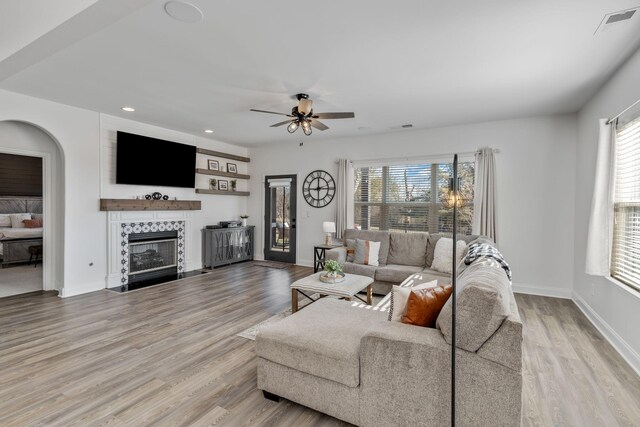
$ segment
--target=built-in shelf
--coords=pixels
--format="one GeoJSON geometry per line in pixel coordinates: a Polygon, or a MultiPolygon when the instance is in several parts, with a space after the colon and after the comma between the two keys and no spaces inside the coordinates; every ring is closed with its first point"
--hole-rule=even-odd
{"type": "Polygon", "coordinates": [[[201,174],[215,176],[225,177],[239,179],[250,179],[250,176],[245,174],[238,174],[220,171],[211,170],[198,168],[197,170],[196,168],[196,173],[201,174]]]}
{"type": "Polygon", "coordinates": [[[201,194],[220,195],[245,196],[249,196],[251,192],[245,191],[228,191],[220,190],[200,189],[196,189],[195,192],[201,194]]]}
{"type": "Polygon", "coordinates": [[[157,200],[135,199],[100,199],[100,211],[150,211],[173,210],[201,210],[201,200],[157,200]]]}
{"type": "Polygon", "coordinates": [[[197,148],[197,153],[210,156],[217,157],[234,160],[244,162],[250,162],[250,158],[231,154],[210,150],[201,148],[197,148]]]}

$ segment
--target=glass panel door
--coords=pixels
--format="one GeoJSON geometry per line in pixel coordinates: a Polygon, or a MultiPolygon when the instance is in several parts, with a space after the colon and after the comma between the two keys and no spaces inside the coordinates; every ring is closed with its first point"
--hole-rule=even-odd
{"type": "Polygon", "coordinates": [[[296,221],[295,217],[296,207],[296,175],[291,175],[266,176],[265,183],[265,246],[264,251],[265,259],[284,262],[295,263],[296,259],[296,221]]]}

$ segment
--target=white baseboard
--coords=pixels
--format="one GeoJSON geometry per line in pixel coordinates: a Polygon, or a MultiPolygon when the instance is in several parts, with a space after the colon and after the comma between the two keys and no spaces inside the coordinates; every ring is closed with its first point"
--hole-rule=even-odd
{"type": "Polygon", "coordinates": [[[513,283],[512,288],[514,293],[518,293],[551,297],[567,299],[572,299],[572,290],[570,289],[543,287],[518,283],[513,283]]]}
{"type": "Polygon", "coordinates": [[[640,355],[619,335],[615,331],[608,323],[601,318],[591,306],[574,291],[572,294],[572,298],[574,302],[587,318],[614,348],[640,377],[640,355]]]}
{"type": "Polygon", "coordinates": [[[62,287],[59,293],[58,297],[65,298],[75,296],[83,294],[97,291],[105,289],[105,283],[101,282],[90,283],[90,284],[78,287],[72,287],[66,286],[62,287]]]}

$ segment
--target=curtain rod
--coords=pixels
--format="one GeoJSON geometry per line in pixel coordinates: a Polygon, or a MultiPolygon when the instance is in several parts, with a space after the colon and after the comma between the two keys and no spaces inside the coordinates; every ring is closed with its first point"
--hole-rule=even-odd
{"type": "Polygon", "coordinates": [[[611,118],[607,121],[607,124],[611,124],[621,116],[627,112],[640,103],[640,99],[638,99],[638,100],[625,109],[615,116],[611,118]]]}
{"type": "MultiPolygon", "coordinates": [[[[452,156],[456,154],[459,156],[471,156],[479,153],[482,151],[479,149],[475,151],[462,152],[452,153],[447,153],[431,155],[424,156],[424,158],[436,158],[447,157],[452,156]]],[[[379,159],[381,158],[373,159],[358,159],[350,160],[351,163],[365,162],[386,161],[396,162],[397,161],[407,161],[411,159],[411,157],[401,157],[399,158],[393,158],[379,159]]],[[[499,149],[493,149],[493,152],[497,154],[502,151],[499,149]]],[[[334,163],[339,164],[339,160],[334,163]]]]}

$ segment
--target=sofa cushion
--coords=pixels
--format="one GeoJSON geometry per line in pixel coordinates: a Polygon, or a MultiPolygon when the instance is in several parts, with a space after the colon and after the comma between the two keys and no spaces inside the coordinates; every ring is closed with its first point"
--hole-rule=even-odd
{"type": "Polygon", "coordinates": [[[382,267],[378,267],[375,273],[375,279],[378,281],[384,281],[389,282],[398,283],[402,282],[413,274],[422,271],[422,267],[403,265],[391,264],[382,267]]]}
{"type": "Polygon", "coordinates": [[[453,266],[453,261],[457,266],[463,258],[467,250],[467,244],[462,240],[458,240],[456,243],[456,260],[454,261],[452,255],[453,245],[453,239],[447,238],[440,238],[437,243],[435,248],[433,261],[431,265],[431,269],[444,273],[451,274],[453,266]]]}
{"type": "Polygon", "coordinates": [[[343,384],[349,387],[357,387],[360,382],[360,366],[359,357],[360,341],[366,332],[380,327],[380,323],[386,322],[386,313],[354,307],[348,302],[330,298],[325,298],[306,307],[302,310],[278,322],[272,323],[259,329],[256,339],[256,353],[260,357],[296,370],[343,384]]]}
{"type": "MultiPolygon", "coordinates": [[[[426,266],[431,267],[433,262],[434,254],[436,245],[438,240],[443,237],[452,237],[452,233],[433,233],[429,235],[426,257],[426,266]]],[[[481,236],[475,235],[462,235],[458,234],[457,237],[458,240],[463,240],[468,245],[472,241],[476,239],[481,236]]]]}
{"type": "MultiPolygon", "coordinates": [[[[475,353],[496,331],[510,313],[510,296],[512,292],[510,283],[503,269],[494,263],[479,260],[470,265],[457,279],[457,316],[456,347],[475,353]]],[[[451,299],[443,307],[437,320],[437,325],[444,335],[446,342],[451,343],[451,299]]]]}
{"type": "MultiPolygon", "coordinates": [[[[357,264],[369,265],[374,266],[379,266],[379,260],[380,242],[366,240],[356,239],[355,244],[355,252],[353,261],[357,264]]],[[[348,251],[347,254],[348,257],[348,251]]]]}
{"type": "Polygon", "coordinates": [[[355,274],[369,277],[375,279],[376,269],[380,267],[358,264],[350,262],[346,262],[343,267],[343,273],[355,274]]]}
{"type": "Polygon", "coordinates": [[[390,243],[389,254],[387,260],[387,264],[392,264],[418,266],[425,266],[427,246],[428,246],[429,233],[418,232],[414,233],[408,233],[392,232],[390,235],[390,243]]]}
{"type": "Polygon", "coordinates": [[[401,322],[407,324],[432,328],[435,328],[437,318],[442,308],[451,295],[452,291],[451,285],[443,285],[432,288],[422,289],[412,289],[409,296],[405,311],[401,318],[401,322]]]}
{"type": "Polygon", "coordinates": [[[380,247],[378,260],[380,265],[384,265],[387,264],[387,260],[389,249],[389,232],[385,231],[355,230],[357,229],[346,229],[343,235],[345,244],[348,239],[359,239],[363,240],[376,241],[381,243],[380,247]]]}

